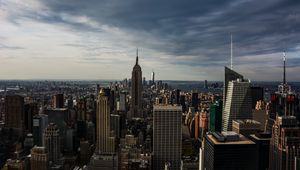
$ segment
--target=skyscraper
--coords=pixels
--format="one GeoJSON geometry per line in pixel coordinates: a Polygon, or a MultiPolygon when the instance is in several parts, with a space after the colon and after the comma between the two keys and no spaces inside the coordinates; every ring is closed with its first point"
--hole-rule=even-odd
{"type": "Polygon", "coordinates": [[[64,95],[62,94],[57,94],[53,96],[53,108],[63,108],[64,106],[64,95]]]}
{"type": "Polygon", "coordinates": [[[154,71],[152,71],[151,76],[151,84],[149,85],[154,85],[155,83],[155,75],[154,71]]]}
{"type": "Polygon", "coordinates": [[[274,124],[272,130],[272,138],[270,144],[270,155],[269,166],[270,170],[292,170],[296,169],[295,166],[295,160],[299,159],[300,157],[300,128],[298,124],[298,122],[295,116],[277,116],[274,124]]]}
{"type": "Polygon", "coordinates": [[[170,168],[176,170],[180,170],[181,158],[181,149],[182,137],[181,130],[182,132],[181,125],[181,120],[182,110],[181,106],[163,105],[155,105],[153,109],[153,169],[163,169],[166,163],[170,163],[170,168]]]}
{"type": "Polygon", "coordinates": [[[56,163],[59,161],[60,155],[60,143],[59,130],[56,125],[57,124],[52,123],[51,122],[45,130],[43,136],[43,145],[47,150],[49,154],[49,161],[53,161],[51,162],[56,163]]]}
{"type": "Polygon", "coordinates": [[[267,120],[266,131],[270,132],[272,131],[272,127],[275,121],[277,115],[278,116],[296,116],[297,120],[300,121],[300,109],[299,96],[291,90],[291,88],[288,84],[286,80],[286,57],[284,52],[283,61],[283,81],[278,87],[278,91],[274,92],[276,93],[271,94],[271,105],[267,120]]]}
{"type": "Polygon", "coordinates": [[[97,109],[96,113],[97,135],[97,145],[96,145],[98,153],[111,153],[115,152],[115,138],[110,136],[111,132],[110,125],[110,100],[109,102],[110,89],[101,89],[97,99],[97,109]]]}
{"type": "Polygon", "coordinates": [[[23,132],[24,128],[25,128],[24,119],[24,99],[22,96],[16,95],[9,95],[5,97],[5,127],[10,128],[17,130],[19,131],[17,132],[23,132]]]}
{"type": "Polygon", "coordinates": [[[228,82],[228,86],[227,91],[225,108],[222,117],[222,131],[231,131],[232,129],[232,120],[237,119],[252,119],[252,105],[250,83],[248,80],[239,79],[228,82]]]}
{"type": "Polygon", "coordinates": [[[35,146],[31,149],[31,155],[30,160],[31,170],[48,170],[49,168],[49,158],[48,153],[45,147],[41,147],[35,146]]]}
{"type": "Polygon", "coordinates": [[[48,124],[48,115],[42,114],[38,114],[40,115],[35,115],[33,118],[33,132],[34,144],[38,146],[42,146],[43,142],[43,133],[46,128],[47,128],[48,124]]]}
{"type": "Polygon", "coordinates": [[[142,71],[140,66],[138,62],[138,52],[137,50],[136,63],[134,67],[133,66],[132,77],[131,95],[131,117],[143,117],[142,102],[142,71]]]}
{"type": "Polygon", "coordinates": [[[228,87],[228,83],[233,80],[242,79],[243,79],[243,76],[240,74],[229,68],[225,66],[225,76],[224,80],[223,95],[223,113],[225,108],[226,103],[227,93],[228,87]]]}
{"type": "Polygon", "coordinates": [[[223,103],[222,100],[217,100],[215,103],[210,106],[210,110],[209,127],[209,131],[216,132],[214,131],[221,132],[222,126],[222,106],[223,108],[222,103],[223,103]]]}
{"type": "Polygon", "coordinates": [[[255,170],[257,167],[256,148],[255,143],[243,136],[231,131],[227,132],[218,133],[220,132],[214,132],[210,134],[205,135],[204,144],[204,170],[217,170],[221,169],[228,170],[255,170]]]}

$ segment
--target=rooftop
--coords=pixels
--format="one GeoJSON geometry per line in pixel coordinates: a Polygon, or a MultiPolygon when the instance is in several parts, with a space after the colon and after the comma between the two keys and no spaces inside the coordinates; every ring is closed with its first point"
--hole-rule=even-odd
{"type": "Polygon", "coordinates": [[[228,132],[221,132],[223,133],[218,135],[223,135],[224,139],[223,137],[224,140],[221,139],[221,140],[217,138],[212,134],[208,134],[207,137],[213,144],[218,145],[241,145],[245,144],[247,145],[252,144],[256,144],[242,135],[231,131],[228,132]],[[236,140],[227,140],[229,139],[234,136],[235,136],[238,135],[238,139],[236,140]]]}

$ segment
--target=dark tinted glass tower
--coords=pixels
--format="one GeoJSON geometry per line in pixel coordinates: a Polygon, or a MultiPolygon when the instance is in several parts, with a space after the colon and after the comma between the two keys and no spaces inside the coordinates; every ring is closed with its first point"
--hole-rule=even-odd
{"type": "Polygon", "coordinates": [[[140,65],[138,63],[138,55],[137,53],[136,59],[136,63],[134,67],[133,66],[132,76],[131,97],[132,95],[131,104],[131,117],[143,117],[142,106],[142,73],[140,65]]]}

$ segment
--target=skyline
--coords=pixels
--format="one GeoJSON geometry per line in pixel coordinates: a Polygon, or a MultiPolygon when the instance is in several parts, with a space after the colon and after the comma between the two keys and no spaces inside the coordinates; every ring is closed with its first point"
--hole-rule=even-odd
{"type": "Polygon", "coordinates": [[[9,1],[4,0],[0,2],[0,52],[1,66],[0,79],[77,79],[88,80],[109,79],[118,80],[129,77],[135,62],[135,48],[139,48],[139,57],[144,77],[149,80],[152,68],[156,74],[156,79],[181,80],[218,80],[223,81],[224,66],[230,66],[230,34],[233,34],[233,69],[251,80],[258,81],[282,81],[282,52],[287,51],[287,81],[300,81],[300,77],[296,75],[300,71],[299,44],[300,31],[296,29],[300,23],[299,2],[291,1],[266,1],[262,3],[258,1],[210,1],[204,2],[192,1],[188,3],[177,1],[172,1],[173,3],[153,1],[130,1],[126,2],[118,1],[74,1],[70,3],[66,1],[53,1],[31,0],[24,2],[16,0],[9,1]]]}

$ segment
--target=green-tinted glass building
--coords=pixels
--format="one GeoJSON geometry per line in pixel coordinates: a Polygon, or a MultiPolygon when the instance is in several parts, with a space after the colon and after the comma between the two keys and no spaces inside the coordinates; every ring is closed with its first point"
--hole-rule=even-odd
{"type": "Polygon", "coordinates": [[[213,104],[210,106],[210,114],[209,127],[209,131],[214,132],[221,132],[222,124],[222,102],[223,104],[222,100],[219,100],[217,101],[213,104]]]}

